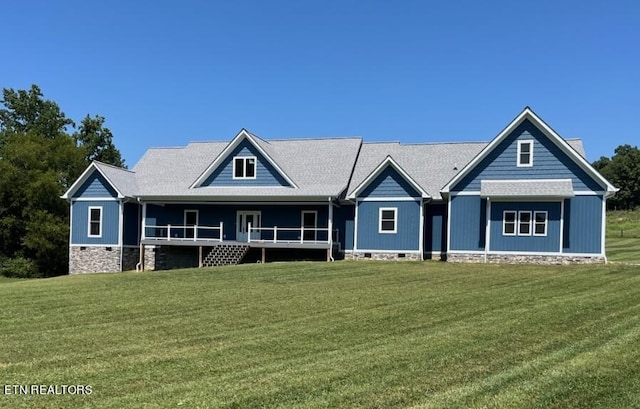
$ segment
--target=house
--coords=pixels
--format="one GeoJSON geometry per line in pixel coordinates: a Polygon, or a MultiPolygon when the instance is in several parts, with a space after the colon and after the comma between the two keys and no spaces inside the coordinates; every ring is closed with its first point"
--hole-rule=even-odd
{"type": "Polygon", "coordinates": [[[70,273],[230,264],[239,262],[249,254],[264,262],[273,251],[321,251],[329,261],[338,256],[353,259],[444,259],[454,261],[562,263],[566,262],[605,262],[605,201],[618,191],[586,161],[581,140],[564,140],[529,108],[525,109],[490,142],[405,144],[395,143],[367,143],[358,138],[264,140],[244,129],[228,142],[196,142],[180,148],[150,148],[131,171],[93,162],[62,197],[70,202],[70,273]]]}

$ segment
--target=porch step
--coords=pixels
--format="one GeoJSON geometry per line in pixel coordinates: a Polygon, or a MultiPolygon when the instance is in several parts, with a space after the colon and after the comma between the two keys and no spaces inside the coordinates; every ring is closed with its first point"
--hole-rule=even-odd
{"type": "Polygon", "coordinates": [[[239,264],[247,253],[249,249],[249,245],[237,244],[223,244],[213,247],[203,261],[203,266],[207,267],[239,264]]]}

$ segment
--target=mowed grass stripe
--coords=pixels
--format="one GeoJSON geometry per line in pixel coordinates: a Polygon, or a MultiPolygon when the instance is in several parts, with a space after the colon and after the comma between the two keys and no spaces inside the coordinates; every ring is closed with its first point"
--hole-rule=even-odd
{"type": "Polygon", "coordinates": [[[640,389],[637,377],[640,277],[638,268],[621,266],[523,266],[459,265],[440,263],[294,263],[152,273],[97,275],[0,284],[1,326],[0,370],[9,383],[91,383],[96,391],[89,397],[32,397],[0,396],[0,406],[21,407],[206,407],[568,407],[599,407],[635,407],[640,389]]]}

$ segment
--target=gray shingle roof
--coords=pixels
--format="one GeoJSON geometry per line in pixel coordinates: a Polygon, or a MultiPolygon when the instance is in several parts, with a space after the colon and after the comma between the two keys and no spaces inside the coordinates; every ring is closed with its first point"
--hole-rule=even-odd
{"type": "Polygon", "coordinates": [[[435,201],[441,199],[440,190],[455,174],[486,146],[487,142],[469,142],[466,143],[401,144],[397,143],[363,143],[348,191],[348,195],[352,193],[380,164],[389,154],[435,201]]]}
{"type": "Polygon", "coordinates": [[[193,143],[181,148],[155,148],[148,150],[133,170],[137,173],[138,196],[221,197],[265,197],[269,196],[284,197],[337,196],[345,189],[361,143],[361,138],[266,140],[255,138],[256,143],[269,155],[294,182],[299,188],[283,187],[207,187],[189,188],[194,182],[226,147],[229,142],[203,142],[193,143]]]}
{"type": "Polygon", "coordinates": [[[549,197],[568,198],[574,196],[572,179],[548,179],[546,180],[481,180],[481,197],[549,197]]]}
{"type": "Polygon", "coordinates": [[[118,191],[126,197],[134,197],[137,192],[136,174],[132,171],[107,164],[98,161],[94,161],[95,166],[99,169],[118,191]]]}

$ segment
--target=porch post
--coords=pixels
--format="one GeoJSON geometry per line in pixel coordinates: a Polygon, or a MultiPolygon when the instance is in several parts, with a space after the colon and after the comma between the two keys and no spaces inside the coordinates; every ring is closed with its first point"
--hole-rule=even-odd
{"type": "Polygon", "coordinates": [[[199,268],[202,268],[203,266],[203,257],[202,259],[203,253],[203,247],[201,246],[199,246],[199,268]]]}
{"type": "Polygon", "coordinates": [[[146,221],[147,215],[146,217],[147,211],[147,204],[148,203],[144,202],[142,204],[142,230],[141,234],[142,240],[145,240],[146,238],[146,221]]]}
{"type": "Polygon", "coordinates": [[[328,199],[329,202],[328,207],[328,242],[329,246],[327,254],[327,261],[331,261],[332,252],[333,246],[333,206],[332,199],[330,196],[328,199]]]}
{"type": "Polygon", "coordinates": [[[141,243],[140,244],[140,258],[139,262],[140,266],[140,271],[145,271],[145,265],[144,261],[145,257],[145,245],[141,243]]]}
{"type": "Polygon", "coordinates": [[[488,253],[490,246],[490,224],[491,204],[490,197],[487,197],[486,208],[486,218],[485,237],[485,241],[484,262],[487,263],[488,261],[488,253]]]}
{"type": "Polygon", "coordinates": [[[262,247],[261,252],[261,263],[264,264],[266,260],[266,248],[264,247],[262,247]]]}

